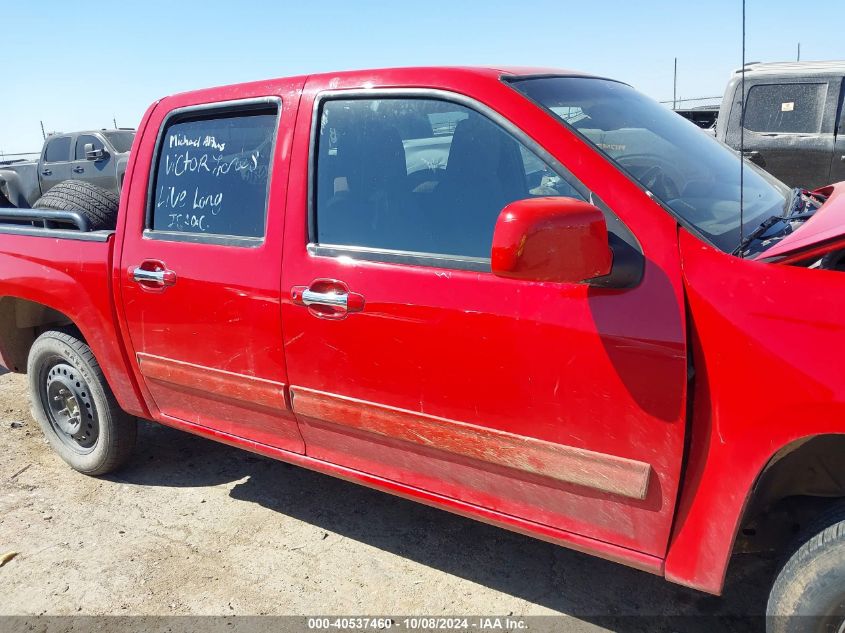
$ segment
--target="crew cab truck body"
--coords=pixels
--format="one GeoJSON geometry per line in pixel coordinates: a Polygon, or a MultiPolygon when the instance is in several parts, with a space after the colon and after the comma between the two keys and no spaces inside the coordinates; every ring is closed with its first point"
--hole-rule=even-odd
{"type": "Polygon", "coordinates": [[[129,151],[134,137],[134,130],[115,129],[85,131],[69,134],[53,134],[45,140],[40,157],[37,161],[20,162],[0,167],[0,207],[30,208],[56,184],[73,179],[83,181],[118,194],[125,175],[129,151]]]}
{"type": "Polygon", "coordinates": [[[738,151],[742,148],[748,158],[788,185],[812,189],[845,179],[845,61],[754,63],[745,66],[744,81],[742,69],[735,71],[727,85],[719,112],[716,127],[716,137],[738,151]]]}
{"type": "MultiPolygon", "coordinates": [[[[29,373],[36,416],[61,456],[83,472],[102,473],[126,457],[134,434],[131,416],[145,418],[639,568],[702,591],[719,593],[740,527],[784,549],[783,534],[830,512],[844,492],[845,377],[837,370],[845,344],[845,278],[829,258],[843,248],[842,235],[790,244],[813,229],[815,217],[777,237],[742,242],[742,258],[731,253],[764,218],[796,203],[831,223],[845,208],[840,185],[812,194],[792,191],[747,165],[743,231],[739,230],[738,159],[711,137],[620,83],[558,70],[424,68],[352,72],[266,81],[181,94],[163,99],[148,108],[132,150],[115,231],[88,232],[0,226],[0,357],[9,370],[29,373]]],[[[769,606],[775,611],[823,608],[796,592],[795,573],[786,565],[769,606]]],[[[842,581],[842,542],[835,541],[825,553],[842,581]]],[[[799,551],[802,573],[818,564],[799,551]]]]}

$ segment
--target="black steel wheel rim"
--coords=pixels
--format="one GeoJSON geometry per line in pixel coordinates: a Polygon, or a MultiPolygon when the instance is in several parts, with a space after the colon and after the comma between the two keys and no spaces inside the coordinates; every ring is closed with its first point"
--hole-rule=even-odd
{"type": "Polygon", "coordinates": [[[88,385],[78,369],[69,364],[63,359],[56,359],[44,368],[41,378],[43,407],[53,431],[62,442],[76,452],[83,454],[91,452],[95,448],[99,435],[99,427],[97,411],[88,385]]]}

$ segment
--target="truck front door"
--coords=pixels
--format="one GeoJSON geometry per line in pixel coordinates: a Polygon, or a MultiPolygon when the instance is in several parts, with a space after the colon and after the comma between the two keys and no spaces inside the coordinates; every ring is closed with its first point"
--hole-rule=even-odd
{"type": "Polygon", "coordinates": [[[727,143],[736,150],[743,144],[745,156],[790,186],[811,189],[828,184],[834,144],[834,132],[841,80],[823,78],[796,78],[756,79],[747,83],[746,92],[743,140],[741,136],[741,88],[738,84],[729,119],[727,143]]]}
{"type": "Polygon", "coordinates": [[[836,128],[836,136],[834,149],[831,164],[829,182],[833,183],[838,182],[845,181],[845,81],[843,81],[842,95],[839,110],[839,119],[836,128]]]}
{"type": "MultiPolygon", "coordinates": [[[[399,89],[321,92],[311,116],[299,116],[287,218],[283,278],[283,327],[293,410],[297,414],[309,455],[491,511],[660,557],[666,551],[683,449],[686,370],[685,331],[677,249],[672,246],[646,257],[644,281],[626,290],[593,288],[584,285],[522,282],[494,277],[490,272],[490,244],[495,221],[505,204],[525,197],[559,195],[590,199],[590,192],[560,175],[562,168],[508,122],[477,103],[453,93],[399,89]]],[[[667,216],[650,227],[674,246],[676,227],[667,216]]],[[[305,94],[329,90],[329,85],[312,85],[305,94]]],[[[554,138],[563,133],[549,118],[554,138]]],[[[606,182],[609,191],[621,184],[617,181],[606,182]]]]}
{"type": "Polygon", "coordinates": [[[90,144],[93,150],[106,151],[106,147],[102,139],[95,135],[89,134],[81,134],[76,137],[74,149],[74,158],[72,168],[73,177],[89,182],[100,187],[118,193],[116,178],[116,160],[110,153],[106,154],[100,160],[89,160],[85,153],[85,146],[90,144]]]}
{"type": "Polygon", "coordinates": [[[176,97],[154,111],[140,145],[129,190],[119,276],[125,325],[133,348],[133,361],[154,416],[165,423],[190,423],[295,452],[303,452],[303,443],[285,397],[286,374],[281,335],[279,286],[285,189],[288,169],[287,150],[297,105],[299,85],[281,86],[280,94],[267,94],[266,84],[254,95],[243,89],[219,106],[185,101],[186,97],[176,97]]]}

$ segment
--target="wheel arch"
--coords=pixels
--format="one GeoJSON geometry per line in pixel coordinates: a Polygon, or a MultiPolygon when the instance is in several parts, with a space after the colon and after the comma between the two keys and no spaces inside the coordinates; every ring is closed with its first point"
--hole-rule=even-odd
{"type": "Polygon", "coordinates": [[[99,326],[81,315],[69,314],[42,296],[28,298],[15,295],[0,296],[0,365],[14,373],[26,374],[28,357],[33,344],[40,334],[50,329],[57,329],[76,336],[89,345],[100,364],[106,380],[124,410],[139,417],[151,417],[132,375],[125,355],[116,334],[111,337],[94,331],[99,326]],[[119,349],[108,349],[108,344],[119,349]]]}
{"type": "Polygon", "coordinates": [[[758,476],[746,502],[738,524],[734,551],[781,551],[790,546],[793,538],[837,500],[845,499],[845,458],[845,433],[821,433],[800,438],[784,446],[772,456],[758,476]]]}
{"type": "Polygon", "coordinates": [[[840,449],[845,449],[845,435],[833,424],[818,425],[816,432],[808,423],[807,433],[772,442],[761,458],[755,458],[745,445],[723,442],[712,435],[691,450],[692,472],[684,483],[675,526],[664,566],[667,580],[713,594],[721,594],[729,565],[735,552],[778,551],[789,546],[802,524],[810,522],[830,505],[845,497],[845,460],[828,469],[840,449]],[[749,548],[749,541],[756,541],[759,545],[749,548]]]}
{"type": "Polygon", "coordinates": [[[10,372],[26,374],[27,362],[30,350],[36,338],[46,329],[69,328],[75,329],[84,340],[85,336],[71,318],[59,310],[45,304],[13,296],[0,297],[0,361],[10,372]]]}

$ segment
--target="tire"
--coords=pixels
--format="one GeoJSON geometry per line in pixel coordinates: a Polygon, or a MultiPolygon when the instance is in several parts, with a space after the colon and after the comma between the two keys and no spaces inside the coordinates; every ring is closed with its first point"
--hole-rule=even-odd
{"type": "Polygon", "coordinates": [[[32,413],[52,447],[71,467],[82,473],[94,476],[102,475],[117,469],[127,461],[133,449],[137,433],[136,420],[121,410],[105,379],[98,363],[87,344],[67,333],[49,330],[37,338],[30,351],[27,370],[32,404],[32,413]]]}
{"type": "Polygon", "coordinates": [[[82,213],[88,220],[93,231],[100,230],[115,230],[119,203],[119,197],[112,192],[83,181],[75,180],[68,180],[55,185],[32,206],[37,209],[54,210],[67,210],[82,213]]]}
{"type": "Polygon", "coordinates": [[[790,556],[779,571],[769,597],[767,612],[767,633],[836,633],[845,630],[845,555],[845,505],[837,504],[821,516],[798,540],[790,556]]]}

